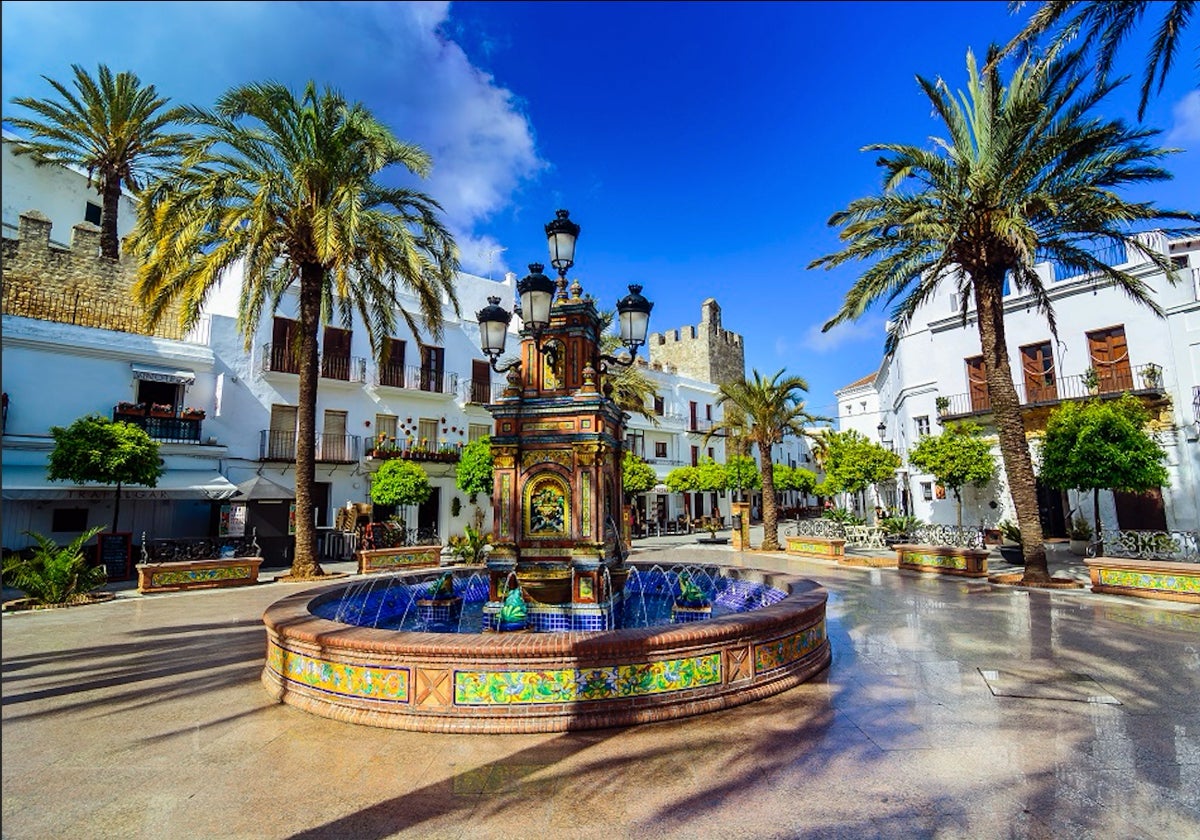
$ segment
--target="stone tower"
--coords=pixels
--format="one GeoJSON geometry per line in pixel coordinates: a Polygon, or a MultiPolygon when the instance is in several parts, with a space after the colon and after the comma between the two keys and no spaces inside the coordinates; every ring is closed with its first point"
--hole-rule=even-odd
{"type": "Polygon", "coordinates": [[[743,339],[741,335],[721,328],[721,308],[714,298],[706,298],[701,305],[701,323],[697,326],[689,326],[663,333],[652,333],[647,340],[651,366],[657,364],[673,366],[681,375],[702,381],[718,384],[744,377],[745,371],[743,339]]]}

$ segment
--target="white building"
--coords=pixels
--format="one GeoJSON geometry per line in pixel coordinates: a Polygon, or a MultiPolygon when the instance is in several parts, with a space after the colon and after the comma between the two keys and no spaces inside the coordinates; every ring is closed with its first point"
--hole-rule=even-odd
{"type": "MultiPolygon", "coordinates": [[[[1089,368],[1097,369],[1101,398],[1133,391],[1155,415],[1154,430],[1168,455],[1169,486],[1144,496],[1106,492],[1101,493],[1101,521],[1105,528],[1186,529],[1200,528],[1200,449],[1197,439],[1200,416],[1200,238],[1168,240],[1161,234],[1149,233],[1142,239],[1170,257],[1184,281],[1174,285],[1153,265],[1130,252],[1121,266],[1145,282],[1166,314],[1165,319],[1132,302],[1108,282],[1096,276],[1057,277],[1051,264],[1039,265],[1057,316],[1057,339],[1028,296],[1011,293],[1005,299],[1005,330],[1010,359],[1036,464],[1037,444],[1050,411],[1063,401],[1091,398],[1083,376],[1089,368]]],[[[884,423],[883,439],[907,461],[893,489],[900,504],[925,521],[955,523],[955,501],[932,478],[908,467],[907,455],[921,435],[939,432],[939,421],[968,420],[979,423],[995,440],[973,305],[968,307],[966,325],[962,322],[960,301],[947,290],[918,311],[869,386],[862,380],[838,391],[840,428],[884,423]],[[881,420],[868,417],[872,398],[878,400],[881,420]],[[861,393],[868,386],[875,397],[861,393]]],[[[999,519],[1014,516],[996,445],[1000,477],[986,489],[964,488],[964,523],[994,526],[999,519]]],[[[1048,536],[1062,536],[1072,512],[1091,518],[1091,494],[1063,493],[1039,486],[1043,528],[1048,536]]]]}

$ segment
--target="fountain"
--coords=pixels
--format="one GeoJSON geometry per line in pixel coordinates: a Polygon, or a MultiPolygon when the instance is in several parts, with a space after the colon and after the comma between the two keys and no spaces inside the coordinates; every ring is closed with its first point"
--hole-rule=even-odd
{"type": "Polygon", "coordinates": [[[600,315],[577,281],[566,282],[579,228],[561,211],[546,227],[558,283],[545,276],[537,263],[519,284],[523,328],[519,358],[498,368],[510,315],[495,298],[478,314],[484,351],[497,373],[508,373],[506,389],[493,405],[494,547],[483,568],[457,569],[430,581],[417,571],[290,596],[267,609],[268,653],[262,681],[278,699],[318,714],[386,727],[443,731],[559,731],[646,722],[724,708],[786,690],[827,666],[831,655],[825,633],[825,591],[814,582],[753,569],[725,569],[718,575],[692,567],[653,567],[628,561],[616,513],[628,524],[629,510],[621,508],[621,456],[625,415],[611,398],[610,367],[629,364],[645,338],[651,306],[635,284],[616,307],[628,356],[614,357],[600,352],[600,315]],[[486,574],[486,595],[471,583],[486,574]]]}

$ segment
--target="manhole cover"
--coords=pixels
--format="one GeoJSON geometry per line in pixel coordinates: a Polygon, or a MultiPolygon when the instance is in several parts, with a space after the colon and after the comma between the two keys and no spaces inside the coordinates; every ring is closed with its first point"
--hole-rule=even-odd
{"type": "Polygon", "coordinates": [[[1121,705],[1121,703],[1090,676],[1055,668],[1039,668],[1010,667],[1002,669],[978,669],[994,696],[1019,697],[1023,698],[1121,705]]]}

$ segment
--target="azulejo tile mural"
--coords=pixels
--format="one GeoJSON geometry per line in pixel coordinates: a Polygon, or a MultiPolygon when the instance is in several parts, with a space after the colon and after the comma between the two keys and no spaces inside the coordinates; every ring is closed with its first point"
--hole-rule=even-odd
{"type": "Polygon", "coordinates": [[[1152,573],[1122,569],[1103,569],[1099,569],[1099,582],[1106,586],[1122,587],[1193,594],[1200,594],[1200,574],[1180,574],[1152,573]]]}
{"type": "Polygon", "coordinates": [[[817,623],[798,632],[770,642],[754,645],[755,672],[759,674],[786,666],[806,656],[817,648],[825,641],[826,635],[825,623],[823,619],[817,623]]]}
{"type": "Polygon", "coordinates": [[[659,694],[721,684],[721,653],[716,652],[695,657],[592,669],[563,669],[543,671],[455,671],[455,705],[508,705],[608,700],[659,694]]]}
{"type": "Polygon", "coordinates": [[[249,579],[254,575],[251,566],[232,566],[202,569],[175,570],[156,572],[151,575],[151,586],[159,587],[219,581],[249,579]]]}
{"type": "Polygon", "coordinates": [[[903,558],[903,562],[915,565],[942,568],[965,570],[967,565],[964,557],[952,555],[947,556],[919,553],[910,553],[906,552],[903,558]]]}
{"type": "Polygon", "coordinates": [[[334,662],[283,649],[271,640],[267,655],[267,667],[286,680],[303,684],[322,691],[349,697],[400,703],[407,703],[409,699],[409,673],[407,668],[387,668],[334,662]]]}

